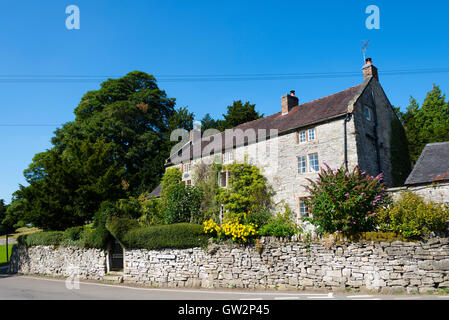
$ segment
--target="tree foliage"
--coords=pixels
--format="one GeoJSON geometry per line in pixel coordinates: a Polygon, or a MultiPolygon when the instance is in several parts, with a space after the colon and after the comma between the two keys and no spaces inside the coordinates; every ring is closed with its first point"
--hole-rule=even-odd
{"type": "Polygon", "coordinates": [[[76,118],[55,131],[55,135],[52,139],[53,148],[35,155],[29,167],[24,173],[29,186],[21,186],[15,194],[8,216],[10,221],[23,220],[45,229],[63,229],[90,221],[102,202],[107,201],[114,203],[120,199],[129,199],[137,197],[143,192],[153,189],[158,183],[164,172],[164,164],[174,143],[170,141],[170,131],[178,127],[192,129],[193,115],[185,108],[175,109],[175,99],[167,97],[166,92],[158,88],[154,77],[142,72],[134,71],[118,79],[110,79],[102,83],[100,89],[86,93],[74,111],[76,118]]]}
{"type": "Polygon", "coordinates": [[[218,197],[219,202],[224,204],[224,208],[229,214],[238,216],[242,222],[245,216],[253,213],[257,213],[272,206],[272,199],[273,191],[269,186],[266,179],[260,171],[258,167],[250,164],[245,161],[244,163],[237,163],[226,165],[225,169],[229,171],[230,177],[230,184],[229,188],[221,188],[218,197]]]}
{"type": "Polygon", "coordinates": [[[80,225],[92,220],[95,212],[99,209],[101,202],[113,198],[120,198],[125,194],[122,185],[123,168],[115,161],[112,144],[100,140],[93,144],[89,139],[78,144],[72,141],[65,150],[61,153],[54,149],[38,154],[33,158],[33,162],[24,173],[27,181],[30,185],[26,187],[22,186],[14,195],[11,208],[8,212],[12,220],[23,220],[46,230],[63,230],[69,227],[80,225]]]}
{"type": "Polygon", "coordinates": [[[407,137],[404,128],[401,123],[399,119],[394,118],[391,122],[390,149],[391,147],[390,160],[392,167],[392,180],[393,186],[402,186],[405,181],[410,173],[412,169],[410,160],[409,147],[407,137]]]}
{"type": "Polygon", "coordinates": [[[449,141],[449,102],[446,102],[445,96],[437,85],[434,84],[432,90],[428,92],[423,102],[421,108],[414,97],[410,97],[410,104],[405,113],[400,114],[402,122],[405,128],[409,145],[410,156],[413,163],[416,163],[425,145],[429,143],[449,141]]]}
{"type": "Polygon", "coordinates": [[[252,104],[248,101],[244,103],[240,100],[235,100],[232,105],[227,106],[227,113],[222,115],[224,119],[213,119],[208,112],[201,120],[202,131],[209,129],[216,129],[222,132],[222,131],[233,128],[243,123],[259,119],[264,116],[255,110],[255,104],[252,104]]]}

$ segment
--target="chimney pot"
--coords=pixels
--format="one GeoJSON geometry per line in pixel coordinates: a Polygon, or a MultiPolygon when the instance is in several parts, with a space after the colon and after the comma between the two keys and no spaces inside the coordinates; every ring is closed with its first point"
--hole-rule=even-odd
{"type": "Polygon", "coordinates": [[[372,59],[370,58],[366,58],[365,60],[366,64],[364,65],[362,69],[364,78],[364,80],[368,79],[369,77],[373,77],[379,80],[377,68],[372,64],[372,59]]]}

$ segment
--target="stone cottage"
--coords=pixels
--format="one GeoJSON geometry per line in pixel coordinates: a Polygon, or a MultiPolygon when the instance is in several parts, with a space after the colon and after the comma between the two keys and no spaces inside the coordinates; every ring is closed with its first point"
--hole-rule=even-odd
{"type": "MultiPolygon", "coordinates": [[[[299,222],[308,211],[302,199],[308,195],[304,187],[308,182],[305,178],[314,179],[324,162],[334,169],[344,165],[350,169],[357,165],[369,174],[375,176],[382,172],[387,185],[392,185],[392,172],[390,140],[391,123],[397,116],[379,82],[378,70],[372,63],[372,59],[366,59],[366,63],[363,67],[363,83],[334,94],[309,102],[301,103],[294,91],[282,96],[278,113],[245,123],[224,132],[202,133],[200,127],[194,128],[188,137],[179,144],[166,163],[166,167],[177,167],[181,170],[184,184],[193,184],[193,172],[197,164],[201,162],[209,163],[216,161],[223,163],[242,162],[246,158],[248,162],[258,165],[275,192],[274,199],[275,204],[287,203],[296,214],[299,222]]],[[[229,180],[228,172],[221,172],[219,179],[220,187],[226,187],[229,180]]],[[[160,191],[159,187],[151,194],[157,196],[160,191]]]]}

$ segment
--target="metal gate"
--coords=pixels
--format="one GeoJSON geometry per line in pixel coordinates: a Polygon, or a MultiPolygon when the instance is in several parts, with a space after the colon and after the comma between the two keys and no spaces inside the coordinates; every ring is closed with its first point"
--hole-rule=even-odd
{"type": "Polygon", "coordinates": [[[109,253],[110,271],[119,271],[123,270],[123,249],[119,242],[115,239],[114,240],[111,245],[109,253]]]}

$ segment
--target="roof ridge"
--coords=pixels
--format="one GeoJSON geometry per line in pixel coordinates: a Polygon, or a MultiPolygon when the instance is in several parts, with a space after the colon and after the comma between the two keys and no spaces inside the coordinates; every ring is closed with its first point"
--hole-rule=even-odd
{"type": "MultiPolygon", "coordinates": [[[[297,106],[299,106],[310,103],[317,102],[317,101],[325,99],[335,95],[340,94],[342,93],[361,86],[363,84],[358,84],[360,85],[353,86],[343,90],[326,96],[310,101],[304,103],[300,105],[297,106]]],[[[296,105],[295,107],[297,107],[296,105]]]]}

